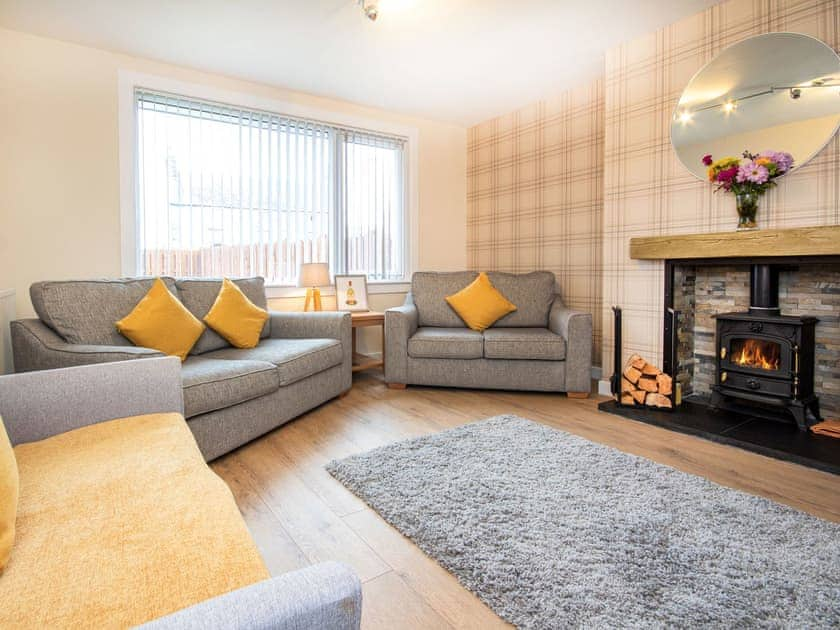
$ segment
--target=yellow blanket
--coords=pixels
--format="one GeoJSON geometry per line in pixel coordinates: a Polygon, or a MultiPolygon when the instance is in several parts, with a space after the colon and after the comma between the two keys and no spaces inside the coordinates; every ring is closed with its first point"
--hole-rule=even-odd
{"type": "Polygon", "coordinates": [[[139,624],[223,593],[266,579],[269,575],[226,484],[207,467],[183,418],[177,414],[153,414],[102,423],[15,448],[21,485],[16,537],[9,564],[0,579],[0,628],[117,628],[139,624]]]}

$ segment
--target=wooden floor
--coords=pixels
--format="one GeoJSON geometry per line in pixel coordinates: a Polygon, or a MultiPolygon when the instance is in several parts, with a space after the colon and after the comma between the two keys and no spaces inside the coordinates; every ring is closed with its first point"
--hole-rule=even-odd
{"type": "Polygon", "coordinates": [[[693,473],[722,484],[784,503],[829,520],[840,522],[840,477],[599,412],[596,399],[575,400],[559,395],[408,387],[402,391],[387,389],[377,373],[356,374],[353,389],[346,397],[332,401],[213,463],[212,468],[229,484],[255,540],[273,575],[325,560],[339,559],[354,567],[364,585],[363,626],[367,628],[489,628],[506,626],[488,607],[323,470],[328,461],[406,438],[441,431],[464,423],[504,413],[512,413],[693,473]]]}

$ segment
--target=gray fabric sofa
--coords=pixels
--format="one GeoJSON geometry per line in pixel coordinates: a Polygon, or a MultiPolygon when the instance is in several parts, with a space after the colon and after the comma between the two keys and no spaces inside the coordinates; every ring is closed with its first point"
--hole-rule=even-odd
{"type": "Polygon", "coordinates": [[[558,294],[554,274],[544,271],[525,274],[487,273],[492,283],[518,310],[507,315],[481,334],[468,328],[444,299],[469,285],[477,276],[477,272],[418,272],[413,275],[411,291],[403,306],[388,309],[385,314],[385,380],[392,388],[400,388],[408,384],[476,388],[565,392],[575,396],[588,396],[591,386],[592,315],[567,309],[558,294]]]}
{"type": "MultiPolygon", "coordinates": [[[[262,332],[260,344],[254,349],[234,349],[223,338],[207,328],[181,367],[185,416],[206,460],[210,461],[275,428],[322,403],[349,390],[352,385],[352,333],[349,313],[332,312],[305,313],[272,312],[262,332]]],[[[115,329],[114,323],[129,313],[150,288],[152,278],[129,278],[125,279],[42,282],[31,285],[30,296],[38,318],[13,321],[11,327],[15,371],[20,372],[164,356],[155,350],[134,346],[115,329]]],[[[221,285],[221,280],[163,278],[168,287],[197,318],[202,319],[210,309],[221,285]]],[[[251,301],[263,308],[268,307],[262,277],[234,280],[251,301]]]]}
{"type": "MultiPolygon", "coordinates": [[[[79,367],[0,377],[0,413],[13,445],[41,440],[114,419],[162,413],[183,413],[179,362],[177,358],[163,358],[79,367]]],[[[339,562],[325,562],[265,580],[225,593],[152,621],[141,627],[159,630],[191,628],[237,630],[256,628],[283,630],[357,630],[360,625],[362,601],[361,583],[351,568],[339,562]]],[[[147,524],[132,522],[125,530],[141,530],[144,536],[167,536],[167,530],[154,521],[147,524]]],[[[24,628],[51,625],[43,620],[15,619],[24,628]]],[[[121,511],[112,507],[98,516],[102,520],[121,518],[121,511]]],[[[105,549],[102,554],[102,562],[119,561],[120,557],[105,549]]],[[[136,574],[138,567],[127,564],[124,571],[135,572],[133,578],[141,581],[151,578],[136,574]]],[[[116,474],[113,480],[103,479],[102,484],[119,485],[124,478],[116,474]]],[[[125,484],[126,497],[137,491],[137,485],[125,484]]],[[[50,601],[43,601],[44,619],[49,619],[50,601]]],[[[61,562],[68,554],[57,554],[50,561],[61,562]]],[[[36,571],[37,567],[25,566],[15,570],[36,571]]],[[[91,620],[91,627],[110,624],[91,620]]],[[[61,545],[63,540],[59,537],[50,544],[61,545]]],[[[194,496],[194,502],[204,501],[206,497],[194,496]]],[[[68,576],[72,575],[75,567],[67,566],[68,576]]],[[[167,572],[155,571],[155,580],[167,572]]],[[[55,589],[55,597],[62,597],[61,589],[55,589]]],[[[73,578],[84,581],[84,576],[77,573],[73,578]]],[[[173,567],[188,572],[190,567],[173,567]]],[[[164,581],[158,588],[168,588],[164,581]]]]}

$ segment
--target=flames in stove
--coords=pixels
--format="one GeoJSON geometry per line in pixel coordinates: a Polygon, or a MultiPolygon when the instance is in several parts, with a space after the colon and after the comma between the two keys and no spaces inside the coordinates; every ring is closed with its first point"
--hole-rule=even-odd
{"type": "Polygon", "coordinates": [[[731,362],[739,366],[769,370],[778,370],[780,366],[780,346],[776,343],[754,339],[733,340],[732,347],[731,362]]]}

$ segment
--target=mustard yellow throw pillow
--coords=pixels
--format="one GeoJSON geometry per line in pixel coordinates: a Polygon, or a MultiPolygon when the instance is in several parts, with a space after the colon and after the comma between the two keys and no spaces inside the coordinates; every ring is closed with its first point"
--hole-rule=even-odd
{"type": "Polygon", "coordinates": [[[128,315],[116,323],[117,330],[136,345],[155,349],[168,355],[179,356],[183,362],[206,327],[168,290],[162,279],[157,278],[148,292],[128,315]]]}
{"type": "Polygon", "coordinates": [[[15,524],[17,511],[19,488],[19,478],[16,458],[1,418],[0,419],[0,573],[2,573],[9,560],[15,536],[15,524]]]}
{"type": "Polygon", "coordinates": [[[447,296],[445,299],[469,328],[480,332],[488,328],[500,318],[517,310],[516,306],[507,300],[491,283],[486,273],[481,272],[477,278],[469,285],[452,296],[447,296]]]}
{"type": "Polygon", "coordinates": [[[204,318],[206,324],[235,347],[240,348],[253,348],[258,345],[262,329],[269,316],[267,311],[253,304],[235,283],[228,279],[224,279],[221,289],[212,307],[204,318]]]}

